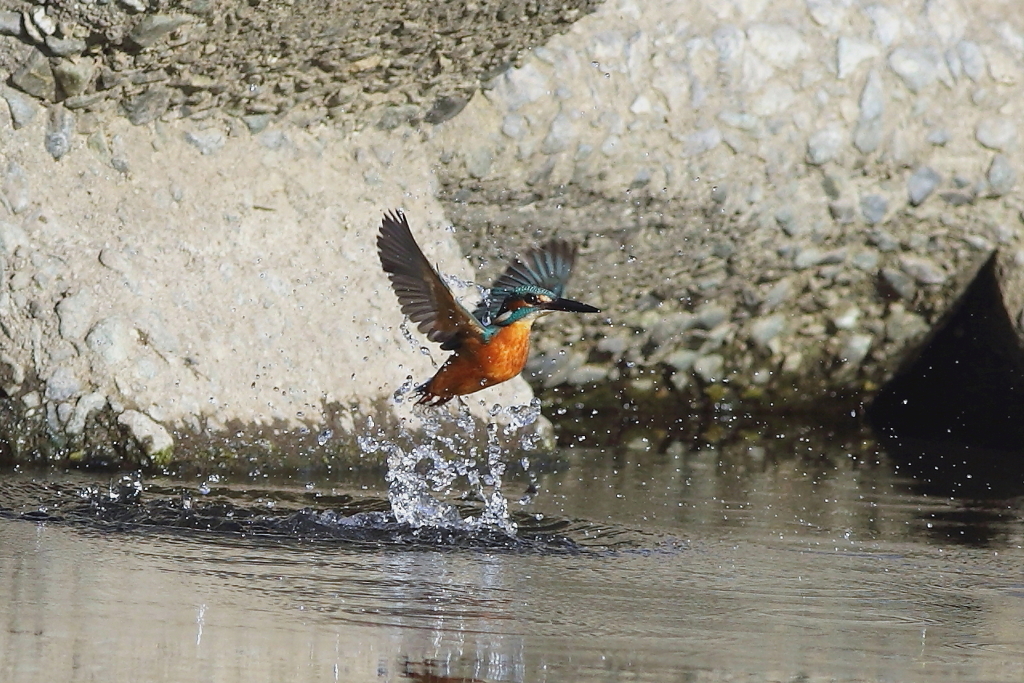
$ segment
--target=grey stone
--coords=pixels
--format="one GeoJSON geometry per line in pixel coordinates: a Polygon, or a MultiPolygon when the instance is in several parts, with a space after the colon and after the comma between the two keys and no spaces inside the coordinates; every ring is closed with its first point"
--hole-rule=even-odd
{"type": "Polygon", "coordinates": [[[839,358],[845,365],[856,367],[861,365],[870,350],[874,340],[873,336],[868,334],[851,334],[844,342],[840,351],[839,358]]]}
{"type": "Polygon", "coordinates": [[[921,337],[928,332],[928,326],[922,317],[916,314],[907,312],[900,305],[893,305],[885,324],[886,337],[891,341],[898,342],[903,342],[921,337]]]}
{"type": "Polygon", "coordinates": [[[128,36],[129,40],[140,48],[147,48],[153,45],[163,38],[184,25],[190,23],[190,18],[185,16],[156,14],[144,17],[130,32],[128,36]]]}
{"type": "Polygon", "coordinates": [[[848,330],[852,329],[856,326],[861,315],[861,310],[855,306],[851,306],[842,312],[831,317],[831,321],[837,330],[848,330]]]}
{"type": "Polygon", "coordinates": [[[898,47],[891,53],[889,60],[889,66],[912,92],[919,93],[937,80],[938,76],[938,57],[934,50],[929,48],[916,48],[898,47]]]}
{"type": "Polygon", "coordinates": [[[688,372],[693,366],[699,356],[697,352],[685,349],[681,349],[667,356],[665,360],[666,364],[672,368],[677,372],[682,373],[688,372]]]}
{"type": "Polygon", "coordinates": [[[11,82],[18,88],[32,96],[48,101],[54,101],[56,96],[56,82],[48,59],[39,50],[32,50],[28,58],[11,77],[11,82]]]}
{"type": "Polygon", "coordinates": [[[22,33],[22,29],[21,14],[16,11],[2,10],[0,13],[0,35],[6,35],[20,37],[22,33]]]}
{"type": "Polygon", "coordinates": [[[775,314],[766,317],[757,319],[751,323],[749,335],[751,339],[758,347],[769,349],[769,343],[785,330],[786,322],[785,316],[781,314],[775,314]]]}
{"type": "Polygon", "coordinates": [[[720,381],[724,375],[724,357],[718,354],[710,354],[699,358],[694,362],[693,369],[696,375],[702,379],[705,383],[712,383],[720,381]]]}
{"type": "Polygon", "coordinates": [[[69,435],[81,435],[84,431],[86,422],[90,414],[103,409],[107,404],[106,396],[100,392],[92,392],[81,396],[77,402],[70,418],[67,422],[66,430],[69,435]]]}
{"type": "Polygon", "coordinates": [[[778,281],[769,289],[761,303],[760,309],[762,313],[770,312],[782,304],[790,300],[793,295],[793,285],[790,278],[785,278],[778,281]]]}
{"type": "Polygon", "coordinates": [[[204,155],[211,155],[223,148],[226,143],[226,136],[222,131],[216,128],[210,128],[202,130],[185,132],[185,138],[188,143],[199,149],[200,153],[204,155]]]}
{"type": "Polygon", "coordinates": [[[712,126],[687,135],[684,142],[683,155],[687,157],[694,157],[705,153],[717,147],[722,141],[722,136],[720,130],[716,127],[712,126]]]}
{"type": "Polygon", "coordinates": [[[251,134],[255,135],[264,131],[272,120],[272,114],[249,114],[241,117],[243,122],[246,126],[251,134]]]}
{"type": "Polygon", "coordinates": [[[584,386],[597,384],[606,380],[608,375],[608,368],[595,364],[585,364],[569,372],[566,382],[570,385],[575,386],[584,386]]]}
{"type": "Polygon", "coordinates": [[[952,206],[962,206],[972,204],[976,198],[974,194],[959,192],[940,192],[940,198],[948,204],[952,206]]]}
{"type": "Polygon", "coordinates": [[[133,125],[142,125],[152,122],[166,111],[170,103],[171,96],[169,91],[164,87],[154,86],[140,94],[122,103],[126,116],[133,125]]]}
{"type": "Polygon", "coordinates": [[[677,337],[697,324],[698,320],[694,314],[686,312],[678,312],[667,315],[652,326],[650,332],[650,339],[653,344],[660,346],[677,337]]]}
{"type": "Polygon", "coordinates": [[[432,125],[437,125],[453,118],[457,115],[465,108],[469,101],[469,97],[458,95],[446,95],[437,98],[424,117],[425,122],[432,125]]]}
{"type": "Polygon", "coordinates": [[[894,292],[901,298],[905,300],[913,300],[917,290],[913,279],[902,272],[891,268],[883,268],[880,273],[882,281],[894,292]]]}
{"type": "Polygon", "coordinates": [[[791,207],[785,206],[776,211],[775,216],[775,220],[785,233],[789,236],[796,236],[804,232],[803,226],[797,219],[791,207]]]}
{"type": "Polygon", "coordinates": [[[174,445],[173,439],[167,430],[161,425],[144,414],[134,410],[126,410],[117,417],[118,423],[128,428],[134,438],[142,447],[144,452],[158,463],[168,460],[174,445]]]}
{"type": "Polygon", "coordinates": [[[851,203],[844,201],[834,201],[829,203],[829,212],[833,219],[840,224],[848,224],[854,222],[855,218],[855,208],[851,203]]]}
{"type": "Polygon", "coordinates": [[[54,370],[50,377],[46,380],[45,398],[50,401],[65,401],[79,394],[81,390],[81,385],[79,379],[70,368],[60,366],[54,370]]]}
{"type": "Polygon", "coordinates": [[[711,330],[730,318],[730,309],[717,303],[709,302],[699,307],[695,312],[694,326],[704,329],[711,330]]]}
{"type": "Polygon", "coordinates": [[[59,321],[59,333],[66,339],[72,341],[82,341],[92,324],[96,307],[96,302],[93,296],[87,291],[83,290],[64,298],[57,304],[56,309],[59,321]]]}
{"type": "Polygon", "coordinates": [[[67,57],[81,54],[86,48],[86,44],[83,40],[76,38],[59,38],[53,35],[47,35],[44,42],[48,50],[56,57],[67,57]]]}
{"type": "Polygon", "coordinates": [[[528,132],[529,125],[525,117],[518,114],[513,113],[504,117],[501,130],[504,135],[515,140],[520,140],[524,138],[528,132]]]}
{"type": "Polygon", "coordinates": [[[479,179],[485,177],[490,170],[493,162],[493,154],[487,146],[481,145],[467,151],[465,161],[467,174],[471,177],[479,179]]]}
{"type": "Polygon", "coordinates": [[[28,236],[23,227],[19,224],[0,221],[0,251],[9,256],[13,256],[18,248],[29,244],[28,236]]]}
{"type": "Polygon", "coordinates": [[[821,165],[835,158],[846,141],[846,133],[838,126],[829,126],[816,132],[809,138],[807,148],[807,162],[816,165],[821,165]]]}
{"type": "Polygon", "coordinates": [[[21,14],[22,20],[22,26],[25,34],[28,38],[30,42],[37,45],[41,45],[45,38],[33,20],[31,15],[28,10],[23,10],[21,14]]]}
{"type": "Polygon", "coordinates": [[[95,64],[90,58],[62,60],[52,71],[65,96],[70,97],[80,95],[86,91],[91,84],[96,73],[95,64]]]}
{"type": "Polygon", "coordinates": [[[885,94],[883,81],[877,70],[872,69],[869,73],[862,90],[859,102],[860,116],[860,121],[869,121],[880,119],[884,113],[885,103],[885,94]]]}
{"type": "Polygon", "coordinates": [[[846,36],[840,36],[837,41],[837,66],[839,79],[844,79],[856,71],[857,67],[864,61],[880,57],[880,51],[874,43],[846,36]]]}
{"type": "Polygon", "coordinates": [[[0,87],[0,92],[8,104],[14,129],[19,129],[29,124],[35,117],[39,111],[39,107],[35,100],[27,95],[15,89],[6,87],[0,87]]]}
{"type": "Polygon", "coordinates": [[[2,185],[2,193],[9,207],[15,214],[19,214],[29,208],[31,200],[27,175],[22,167],[16,161],[11,161],[7,166],[2,185]]]}
{"type": "Polygon", "coordinates": [[[99,358],[109,365],[118,365],[126,361],[131,355],[133,343],[132,332],[123,320],[117,317],[110,317],[99,321],[90,331],[86,337],[86,344],[99,358]]]}
{"type": "Polygon", "coordinates": [[[149,5],[148,0],[119,0],[119,3],[127,9],[138,13],[145,12],[148,8],[149,5]]]}
{"type": "Polygon", "coordinates": [[[876,228],[868,233],[867,237],[869,242],[874,245],[882,252],[890,252],[900,250],[900,242],[890,233],[884,229],[876,228]]]}
{"type": "Polygon", "coordinates": [[[936,146],[944,146],[950,141],[951,137],[948,131],[942,128],[931,130],[926,138],[927,142],[936,146]]]}
{"type": "Polygon", "coordinates": [[[956,45],[956,52],[964,72],[972,81],[979,82],[984,76],[987,70],[986,62],[983,51],[979,45],[971,41],[963,40],[956,45]]]}
{"type": "Polygon", "coordinates": [[[941,176],[935,171],[929,167],[925,166],[921,166],[914,172],[908,180],[907,186],[909,198],[911,205],[917,206],[924,202],[934,191],[941,181],[941,176]]]}
{"type": "Polygon", "coordinates": [[[66,108],[73,110],[87,108],[106,98],[103,92],[96,92],[95,93],[76,95],[65,99],[62,103],[66,108]]]}
{"type": "Polygon", "coordinates": [[[866,222],[870,225],[878,224],[884,220],[888,207],[888,202],[883,196],[876,194],[870,194],[861,198],[860,203],[861,212],[866,222]]]}
{"type": "Polygon", "coordinates": [[[1006,151],[1015,141],[1017,132],[1015,124],[1009,119],[1001,117],[986,117],[979,122],[975,130],[976,140],[985,147],[998,151],[1006,151]]]}
{"type": "Polygon", "coordinates": [[[749,27],[746,32],[747,38],[751,47],[773,66],[785,69],[793,67],[795,63],[808,53],[808,46],[799,32],[791,26],[780,24],[756,24],[749,27]]]}
{"type": "Polygon", "coordinates": [[[869,154],[877,150],[880,146],[882,142],[884,131],[884,127],[881,119],[871,119],[869,120],[862,120],[858,122],[854,135],[854,146],[863,154],[869,154]]]}
{"type": "Polygon", "coordinates": [[[570,118],[567,114],[561,112],[553,119],[548,133],[541,145],[540,151],[545,154],[555,154],[566,150],[571,142],[576,137],[575,129],[570,118]]]}
{"type": "Polygon", "coordinates": [[[65,109],[60,103],[50,108],[44,139],[44,146],[46,150],[55,160],[59,160],[70,151],[74,129],[75,118],[73,114],[65,109]]]}
{"type": "Polygon", "coordinates": [[[533,63],[528,63],[521,68],[508,70],[493,80],[485,91],[486,96],[493,101],[501,109],[506,109],[514,111],[527,104],[538,100],[547,94],[550,87],[548,79],[533,63]]]}
{"type": "Polygon", "coordinates": [[[377,127],[382,130],[394,130],[400,126],[414,121],[420,113],[420,109],[415,105],[409,104],[393,106],[386,109],[377,124],[377,127]]]}
{"type": "Polygon", "coordinates": [[[987,178],[991,192],[996,196],[1002,196],[1010,193],[1015,185],[1016,181],[1016,173],[1009,159],[1004,154],[997,154],[994,157],[987,171],[987,178]]]}
{"type": "Polygon", "coordinates": [[[874,272],[878,266],[880,259],[878,252],[870,249],[865,249],[854,253],[850,260],[851,265],[859,270],[866,272],[874,272]]]}
{"type": "Polygon", "coordinates": [[[46,9],[42,6],[36,6],[30,12],[32,22],[43,36],[52,36],[56,31],[57,26],[56,22],[53,18],[46,14],[46,9]]]}
{"type": "Polygon", "coordinates": [[[925,257],[906,254],[900,257],[900,265],[902,270],[908,275],[914,278],[918,283],[926,285],[933,285],[942,284],[948,277],[944,271],[930,259],[925,257]]]}
{"type": "Polygon", "coordinates": [[[836,249],[827,251],[823,251],[814,247],[806,247],[800,249],[797,253],[794,259],[794,266],[800,270],[820,265],[827,265],[841,263],[845,260],[845,250],[841,249],[836,249]]]}

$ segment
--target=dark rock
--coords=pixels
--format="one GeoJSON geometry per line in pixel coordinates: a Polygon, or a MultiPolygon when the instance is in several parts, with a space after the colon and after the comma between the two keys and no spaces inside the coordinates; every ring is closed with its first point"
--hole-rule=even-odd
{"type": "Polygon", "coordinates": [[[95,73],[95,66],[91,59],[70,59],[61,61],[53,70],[54,76],[59,84],[63,93],[67,98],[83,94],[91,84],[95,73]]]}
{"type": "Polygon", "coordinates": [[[888,202],[883,196],[876,194],[871,194],[862,197],[860,202],[861,212],[866,222],[871,225],[878,224],[884,220],[888,207],[888,202]]]}
{"type": "Polygon", "coordinates": [[[126,116],[133,125],[142,125],[151,122],[160,116],[166,111],[170,101],[170,93],[165,87],[154,87],[122,103],[126,116]]]}
{"type": "Polygon", "coordinates": [[[928,166],[923,166],[918,168],[908,180],[907,186],[908,190],[909,200],[912,206],[917,206],[924,202],[933,192],[941,181],[941,176],[928,166]]]}
{"type": "Polygon", "coordinates": [[[60,103],[50,108],[44,142],[45,149],[57,161],[70,151],[72,138],[74,130],[74,115],[66,110],[60,103]]]}
{"type": "Polygon", "coordinates": [[[880,273],[881,282],[883,289],[887,289],[898,297],[908,301],[913,299],[916,293],[916,287],[912,278],[900,271],[889,268],[883,268],[880,273]]]}
{"type": "Polygon", "coordinates": [[[86,48],[85,42],[76,38],[59,38],[53,35],[47,35],[44,42],[47,48],[55,57],[66,57],[76,55],[80,55],[86,48]]]}
{"type": "Polygon", "coordinates": [[[32,50],[31,54],[18,70],[11,77],[12,83],[21,90],[37,98],[52,102],[56,97],[56,83],[48,58],[37,50],[32,50]]]}
{"type": "Polygon", "coordinates": [[[1015,185],[1016,181],[1016,173],[1010,161],[1005,155],[999,154],[994,156],[987,173],[987,178],[991,192],[994,196],[1002,196],[1010,193],[1015,185]]]}
{"type": "Polygon", "coordinates": [[[157,14],[144,17],[128,35],[129,40],[138,47],[144,49],[150,47],[169,34],[191,21],[190,17],[157,14]]]}
{"type": "Polygon", "coordinates": [[[449,96],[445,95],[438,98],[424,117],[424,122],[434,125],[439,124],[452,118],[462,111],[469,102],[469,98],[462,96],[449,96]]]}
{"type": "Polygon", "coordinates": [[[22,33],[21,13],[14,11],[9,11],[5,10],[0,12],[0,35],[6,35],[20,37],[22,33]]]}

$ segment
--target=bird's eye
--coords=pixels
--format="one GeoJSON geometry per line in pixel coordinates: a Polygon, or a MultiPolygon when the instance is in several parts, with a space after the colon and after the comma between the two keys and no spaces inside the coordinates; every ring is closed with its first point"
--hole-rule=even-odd
{"type": "Polygon", "coordinates": [[[524,302],[531,305],[536,305],[539,301],[539,297],[535,294],[527,294],[524,298],[524,302]]]}

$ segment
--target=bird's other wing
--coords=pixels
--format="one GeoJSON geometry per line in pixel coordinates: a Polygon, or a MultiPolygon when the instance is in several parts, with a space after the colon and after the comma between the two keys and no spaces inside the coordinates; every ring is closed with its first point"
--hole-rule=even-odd
{"type": "Polygon", "coordinates": [[[492,285],[488,296],[478,305],[473,314],[478,320],[491,321],[499,314],[504,294],[520,287],[538,287],[551,292],[557,297],[561,297],[571,273],[578,248],[575,244],[559,239],[553,239],[543,245],[533,249],[512,261],[501,276],[496,279],[492,285]]]}
{"type": "Polygon", "coordinates": [[[403,312],[429,340],[440,343],[445,350],[457,349],[466,337],[484,338],[487,334],[479,321],[456,301],[452,293],[426,258],[413,237],[407,219],[401,211],[385,212],[377,242],[378,251],[383,269],[388,275],[403,312]]]}

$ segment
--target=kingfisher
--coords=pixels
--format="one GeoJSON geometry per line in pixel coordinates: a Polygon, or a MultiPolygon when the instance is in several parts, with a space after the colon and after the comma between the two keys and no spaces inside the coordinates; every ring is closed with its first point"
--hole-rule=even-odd
{"type": "Polygon", "coordinates": [[[454,352],[431,379],[416,388],[417,405],[441,406],[455,397],[470,394],[513,378],[522,371],[529,354],[529,337],[532,325],[541,316],[554,311],[581,313],[599,312],[598,308],[562,297],[577,253],[577,246],[562,239],[553,239],[513,260],[494,282],[472,313],[460,304],[415,241],[405,215],[399,210],[384,213],[377,243],[380,261],[391,282],[403,312],[430,341],[440,343],[442,349],[454,352]]]}

